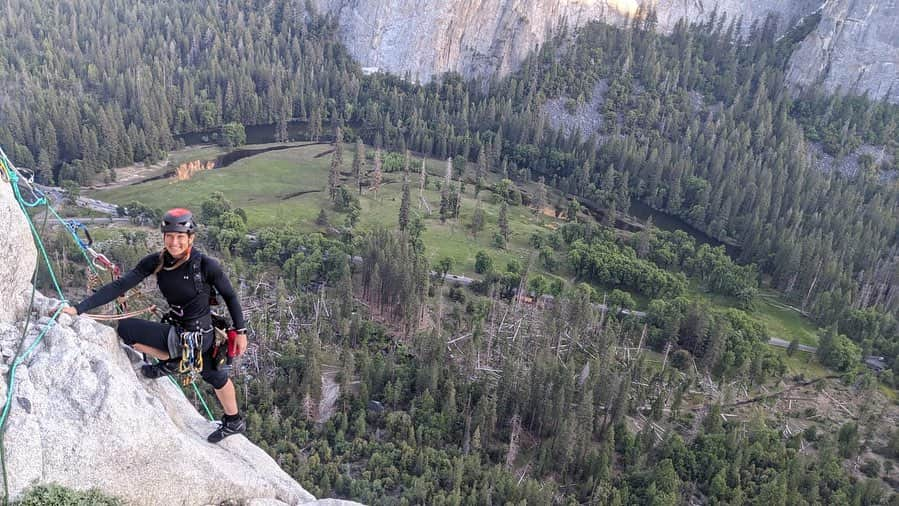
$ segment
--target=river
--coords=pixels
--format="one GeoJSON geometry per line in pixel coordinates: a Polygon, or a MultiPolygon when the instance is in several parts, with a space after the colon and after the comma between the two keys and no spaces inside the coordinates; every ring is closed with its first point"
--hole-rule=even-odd
{"type": "MultiPolygon", "coordinates": [[[[262,125],[251,125],[245,126],[246,140],[246,145],[259,144],[274,143],[276,124],[264,124],[262,125]]],[[[221,129],[217,128],[208,131],[187,133],[176,135],[175,138],[183,141],[186,146],[201,144],[206,144],[218,141],[221,129]]],[[[299,120],[289,121],[287,127],[288,136],[291,141],[304,140],[309,140],[307,132],[307,122],[299,120]]],[[[324,137],[333,137],[329,135],[324,137]]]]}
{"type": "Polygon", "coordinates": [[[676,216],[671,215],[654,209],[639,200],[633,199],[628,210],[629,215],[636,217],[645,222],[651,216],[655,226],[662,230],[671,231],[681,230],[693,237],[698,244],[707,244],[713,247],[724,246],[727,253],[734,261],[739,257],[741,252],[739,246],[722,242],[708,235],[676,216]]]}

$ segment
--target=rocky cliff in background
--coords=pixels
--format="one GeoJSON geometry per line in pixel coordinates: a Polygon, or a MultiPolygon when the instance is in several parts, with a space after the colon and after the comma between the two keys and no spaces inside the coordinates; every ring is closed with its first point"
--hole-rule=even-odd
{"type": "MultiPolygon", "coordinates": [[[[147,380],[139,377],[139,358],[120,345],[113,329],[83,317],[73,319],[62,314],[58,324],[52,326],[31,356],[17,368],[15,386],[4,439],[5,467],[8,472],[10,497],[14,502],[32,485],[55,483],[77,490],[97,488],[130,504],[151,505],[196,505],[221,504],[228,500],[247,505],[314,504],[322,506],[354,505],[358,503],[332,500],[317,501],[279,467],[273,459],[243,436],[233,436],[214,446],[204,439],[216,427],[198,413],[176,385],[167,380],[147,380]]],[[[26,349],[48,324],[50,315],[60,302],[37,293],[27,336],[22,336],[31,287],[29,279],[37,258],[28,227],[13,197],[10,185],[0,180],[0,227],[4,232],[0,276],[0,403],[7,398],[9,369],[15,356],[26,349]]]]}
{"type": "Polygon", "coordinates": [[[873,98],[886,97],[891,103],[899,103],[899,3],[895,0],[829,0],[823,8],[821,20],[816,29],[804,39],[791,59],[787,79],[798,88],[821,84],[829,91],[840,90],[860,95],[866,93],[873,98]]]}
{"type": "Polygon", "coordinates": [[[824,9],[821,25],[806,38],[791,65],[790,81],[800,86],[822,82],[831,90],[838,87],[856,92],[869,91],[872,97],[888,96],[899,103],[899,9],[895,0],[738,0],[338,0],[314,0],[317,10],[337,15],[343,41],[361,65],[424,81],[447,71],[455,71],[467,76],[509,73],[531,51],[565,23],[574,28],[594,19],[620,24],[643,6],[655,6],[660,31],[670,31],[679,19],[704,20],[715,10],[731,19],[740,19],[744,27],[771,14],[778,16],[781,31],[786,31],[803,17],[824,9]]]}

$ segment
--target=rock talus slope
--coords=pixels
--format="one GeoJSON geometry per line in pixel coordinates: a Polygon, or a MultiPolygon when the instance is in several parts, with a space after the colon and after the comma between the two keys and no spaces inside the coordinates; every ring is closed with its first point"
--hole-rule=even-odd
{"type": "MultiPolygon", "coordinates": [[[[16,500],[32,485],[54,483],[78,490],[95,488],[136,505],[207,505],[230,500],[252,505],[307,504],[346,506],[357,503],[331,500],[318,501],[287,474],[270,457],[243,436],[233,436],[214,446],[204,439],[216,426],[201,416],[176,385],[166,379],[152,381],[141,378],[137,370],[140,363],[137,355],[120,345],[113,329],[88,319],[61,315],[58,324],[52,326],[29,358],[18,367],[4,441],[11,499],[16,500]]],[[[7,399],[9,370],[15,356],[32,344],[49,322],[49,316],[60,302],[37,294],[27,335],[23,339],[24,315],[31,289],[29,280],[36,258],[28,227],[7,183],[0,181],[0,227],[6,234],[0,272],[0,374],[0,399],[7,399]],[[11,237],[16,239],[17,247],[10,247],[11,237]]]]}

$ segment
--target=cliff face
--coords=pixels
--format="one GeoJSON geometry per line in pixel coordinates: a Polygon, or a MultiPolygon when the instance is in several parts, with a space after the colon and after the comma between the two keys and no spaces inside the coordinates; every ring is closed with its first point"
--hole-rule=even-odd
{"type": "Polygon", "coordinates": [[[0,242],[0,279],[0,315],[0,322],[13,320],[24,312],[26,302],[24,298],[30,288],[30,279],[34,270],[37,254],[30,230],[15,199],[11,186],[0,178],[0,225],[4,231],[4,240],[0,242]]]}
{"type": "MultiPolygon", "coordinates": [[[[740,19],[744,27],[771,14],[778,16],[781,30],[786,30],[802,17],[817,12],[824,0],[638,0],[313,0],[319,11],[332,13],[338,16],[342,38],[351,53],[362,65],[425,81],[449,70],[468,76],[508,73],[533,49],[546,40],[547,35],[565,24],[575,27],[594,19],[621,24],[641,6],[655,7],[660,31],[670,31],[679,19],[704,20],[715,10],[729,19],[740,19]]],[[[889,95],[895,98],[899,91],[888,91],[899,66],[896,45],[899,40],[899,15],[895,0],[827,0],[822,26],[810,35],[803,45],[806,56],[795,56],[789,80],[800,85],[823,79],[828,88],[867,89],[875,96],[889,95]]]]}
{"type": "Polygon", "coordinates": [[[805,39],[791,58],[787,79],[798,88],[820,83],[830,91],[840,90],[857,94],[868,93],[871,98],[886,97],[890,102],[899,103],[899,3],[894,0],[828,0],[822,11],[822,18],[816,30],[805,39]]]}
{"type": "Polygon", "coordinates": [[[509,72],[529,52],[546,40],[547,35],[564,24],[574,27],[596,19],[619,24],[636,13],[640,6],[656,6],[659,30],[670,31],[679,19],[704,19],[716,9],[731,19],[743,18],[745,26],[774,12],[782,19],[784,26],[816,7],[820,0],[759,0],[750,3],[742,0],[380,0],[315,0],[318,10],[338,15],[343,40],[352,55],[365,67],[372,67],[425,81],[446,71],[457,71],[467,76],[509,72]]]}

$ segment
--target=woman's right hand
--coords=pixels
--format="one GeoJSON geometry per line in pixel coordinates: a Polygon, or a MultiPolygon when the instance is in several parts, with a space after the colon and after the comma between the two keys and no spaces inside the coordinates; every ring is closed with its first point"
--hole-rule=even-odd
{"type": "Polygon", "coordinates": [[[67,306],[62,309],[62,312],[69,315],[74,317],[78,315],[77,309],[73,306],[67,306]]]}

